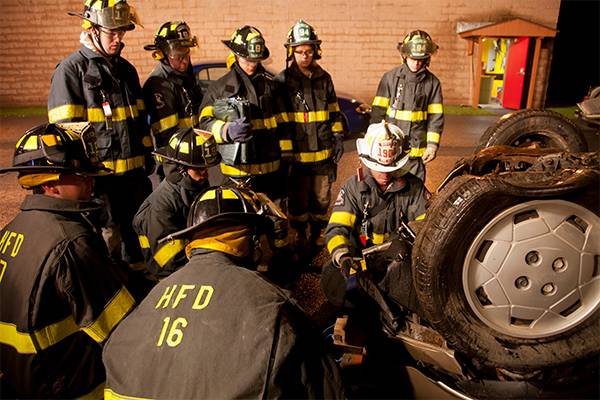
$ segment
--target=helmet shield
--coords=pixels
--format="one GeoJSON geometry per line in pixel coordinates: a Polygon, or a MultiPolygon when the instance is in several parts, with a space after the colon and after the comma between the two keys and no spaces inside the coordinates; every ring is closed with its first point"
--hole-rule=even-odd
{"type": "Polygon", "coordinates": [[[160,158],[168,160],[178,164],[193,168],[206,168],[218,164],[221,160],[221,156],[217,150],[217,145],[215,139],[209,132],[198,129],[190,128],[182,128],[172,135],[167,145],[158,149],[153,153],[160,158]]]}
{"type": "Polygon", "coordinates": [[[392,124],[383,121],[380,123],[370,125],[364,138],[357,139],[357,149],[359,156],[364,164],[370,169],[381,172],[393,172],[403,167],[407,162],[409,157],[408,148],[408,142],[405,135],[401,129],[392,124]]]}
{"type": "Polygon", "coordinates": [[[254,61],[259,61],[267,59],[269,57],[270,53],[267,47],[266,47],[264,38],[259,30],[251,26],[247,25],[238,29],[232,34],[231,39],[222,41],[235,55],[254,61]]]}
{"type": "Polygon", "coordinates": [[[406,35],[402,42],[398,44],[398,48],[404,58],[409,57],[420,60],[427,59],[436,53],[439,46],[433,42],[429,34],[421,30],[417,30],[406,35]]]}
{"type": "Polygon", "coordinates": [[[169,53],[178,48],[190,48],[199,46],[196,36],[192,36],[191,30],[185,21],[173,21],[171,22],[166,22],[158,28],[155,34],[154,43],[143,46],[145,50],[160,50],[166,53],[169,53]]]}

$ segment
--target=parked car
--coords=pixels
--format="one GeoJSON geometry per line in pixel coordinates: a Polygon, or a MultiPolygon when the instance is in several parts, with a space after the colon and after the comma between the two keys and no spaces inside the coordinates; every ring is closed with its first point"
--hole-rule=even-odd
{"type": "MultiPolygon", "coordinates": [[[[368,104],[364,103],[350,95],[341,92],[337,92],[339,106],[344,117],[345,126],[351,137],[355,137],[363,134],[366,130],[369,124],[371,107],[368,104]]],[[[214,61],[198,63],[193,65],[194,74],[200,86],[204,91],[209,86],[211,82],[217,80],[228,72],[225,62],[214,61]]],[[[275,75],[272,71],[267,70],[267,74],[271,77],[275,75]]]]}

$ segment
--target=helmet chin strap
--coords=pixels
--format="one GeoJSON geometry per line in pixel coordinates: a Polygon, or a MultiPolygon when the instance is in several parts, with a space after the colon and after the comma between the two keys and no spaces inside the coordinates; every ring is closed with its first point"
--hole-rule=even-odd
{"type": "Polygon", "coordinates": [[[115,55],[109,55],[105,49],[104,48],[101,41],[100,34],[100,27],[99,25],[95,25],[91,28],[92,38],[92,42],[101,55],[106,58],[109,59],[119,56],[122,47],[121,45],[118,51],[115,55]]]}

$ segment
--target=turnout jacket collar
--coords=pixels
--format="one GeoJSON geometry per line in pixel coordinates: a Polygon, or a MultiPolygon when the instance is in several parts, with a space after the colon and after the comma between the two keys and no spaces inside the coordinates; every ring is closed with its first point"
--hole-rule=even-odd
{"type": "Polygon", "coordinates": [[[396,177],[393,181],[388,187],[384,193],[367,168],[366,171],[364,180],[359,181],[359,191],[362,193],[366,193],[373,192],[377,193],[382,197],[386,196],[391,193],[395,193],[408,190],[409,182],[405,177],[396,177]]]}
{"type": "Polygon", "coordinates": [[[34,210],[67,213],[88,213],[100,211],[103,205],[90,201],[89,202],[83,201],[77,201],[61,199],[39,194],[33,194],[26,197],[20,207],[22,211],[29,211],[34,210]]]}
{"type": "Polygon", "coordinates": [[[420,82],[424,80],[428,74],[429,70],[425,67],[416,72],[411,71],[407,64],[402,64],[395,70],[395,76],[406,80],[412,82],[420,82]]]}
{"type": "Polygon", "coordinates": [[[311,74],[310,76],[307,76],[301,71],[296,62],[293,62],[288,69],[291,74],[308,79],[318,79],[326,73],[320,65],[314,63],[309,67],[311,74]]]}
{"type": "Polygon", "coordinates": [[[157,65],[151,75],[152,76],[157,76],[166,78],[172,81],[179,86],[183,86],[185,81],[189,82],[194,80],[193,74],[193,70],[190,63],[186,72],[181,72],[176,70],[166,63],[161,61],[157,65]]]}

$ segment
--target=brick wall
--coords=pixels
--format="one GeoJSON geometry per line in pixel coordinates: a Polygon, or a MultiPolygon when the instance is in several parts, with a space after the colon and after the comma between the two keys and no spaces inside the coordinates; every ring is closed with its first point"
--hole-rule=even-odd
{"type": "MultiPolygon", "coordinates": [[[[155,29],[166,20],[185,19],[199,39],[200,47],[192,53],[193,61],[223,59],[228,55],[220,40],[229,38],[234,29],[245,24],[255,25],[263,32],[272,56],[266,63],[269,69],[278,71],[284,67],[284,43],[289,27],[300,17],[314,26],[323,42],[322,66],[331,73],[337,90],[371,102],[381,75],[401,61],[395,45],[409,30],[426,29],[441,48],[432,60],[431,70],[441,79],[446,104],[468,104],[473,73],[470,58],[466,54],[467,42],[456,35],[456,22],[461,21],[496,21],[502,18],[520,17],[555,29],[561,0],[431,0],[425,1],[373,0],[360,2],[336,0],[279,0],[250,2],[223,0],[129,0],[136,7],[145,27],[126,34],[123,55],[136,66],[143,82],[154,65],[149,53],[143,50],[143,45],[152,41],[155,29]]],[[[80,19],[66,15],[68,10],[81,12],[83,1],[27,0],[1,0],[0,11],[3,18],[0,30],[3,45],[0,60],[0,106],[45,105],[53,67],[66,55],[79,47],[80,19]]],[[[542,62],[546,72],[551,51],[542,51],[542,62]]],[[[545,75],[538,75],[538,80],[547,80],[545,75]]],[[[543,98],[545,93],[539,92],[535,98],[543,98]]]]}

